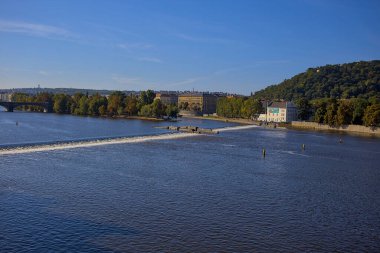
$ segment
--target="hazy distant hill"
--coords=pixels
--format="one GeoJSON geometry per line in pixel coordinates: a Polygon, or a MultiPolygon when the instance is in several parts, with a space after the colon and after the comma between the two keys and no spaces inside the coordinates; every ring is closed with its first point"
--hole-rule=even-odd
{"type": "Polygon", "coordinates": [[[322,67],[310,68],[305,72],[299,74],[288,80],[286,80],[277,85],[272,85],[255,93],[254,97],[258,98],[279,99],[293,100],[303,96],[308,99],[327,98],[349,98],[358,97],[367,98],[375,96],[380,96],[380,60],[373,61],[365,61],[336,65],[327,65],[322,67]]]}
{"type": "MultiPolygon", "coordinates": [[[[0,89],[0,93],[23,93],[33,95],[40,93],[46,92],[47,93],[58,94],[62,93],[64,94],[73,95],[76,93],[80,93],[92,95],[98,93],[102,95],[108,95],[112,93],[112,90],[104,90],[86,89],[66,88],[14,88],[12,89],[0,89]]],[[[128,93],[128,90],[124,92],[128,93]]]]}

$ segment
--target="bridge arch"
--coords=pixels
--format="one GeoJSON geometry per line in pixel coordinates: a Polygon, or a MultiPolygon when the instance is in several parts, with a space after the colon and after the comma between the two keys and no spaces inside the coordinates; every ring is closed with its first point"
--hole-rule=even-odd
{"type": "Polygon", "coordinates": [[[5,108],[7,112],[13,112],[16,107],[23,106],[39,106],[43,108],[45,112],[52,112],[53,110],[53,108],[52,103],[48,102],[10,102],[0,101],[0,106],[1,106],[5,108]]]}

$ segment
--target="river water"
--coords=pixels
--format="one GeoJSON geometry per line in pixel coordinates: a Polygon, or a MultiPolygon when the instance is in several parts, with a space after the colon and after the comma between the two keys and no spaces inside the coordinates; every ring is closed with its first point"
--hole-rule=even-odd
{"type": "MultiPolygon", "coordinates": [[[[226,132],[210,136],[198,135],[186,138],[69,149],[0,156],[0,252],[332,252],[380,252],[380,139],[334,134],[253,128],[226,132]],[[262,148],[266,148],[266,158],[262,158],[262,148]],[[300,149],[304,143],[306,150],[300,149]]],[[[0,113],[0,145],[4,146],[78,139],[159,134],[168,132],[154,127],[175,124],[219,128],[233,125],[222,122],[184,119],[177,123],[103,119],[36,113],[0,113]]]]}

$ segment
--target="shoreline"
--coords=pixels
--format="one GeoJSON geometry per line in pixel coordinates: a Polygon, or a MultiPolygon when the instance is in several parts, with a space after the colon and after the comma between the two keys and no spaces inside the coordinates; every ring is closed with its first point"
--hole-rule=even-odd
{"type": "MultiPolygon", "coordinates": [[[[52,112],[48,114],[61,115],[68,115],[78,117],[89,117],[93,118],[112,119],[128,119],[152,121],[158,121],[156,122],[163,121],[172,121],[169,119],[157,118],[153,117],[149,117],[134,115],[136,116],[119,115],[115,116],[99,115],[82,115],[63,113],[58,113],[52,112]]],[[[18,112],[25,113],[35,113],[44,114],[47,112],[32,111],[20,110],[16,110],[12,113],[18,112]]],[[[5,111],[4,111],[0,111],[0,113],[10,113],[5,111]]]]}
{"type": "Polygon", "coordinates": [[[372,137],[379,138],[380,136],[380,129],[378,128],[372,129],[369,127],[367,127],[359,125],[349,125],[338,127],[331,127],[327,125],[323,124],[319,124],[314,122],[301,122],[295,121],[286,126],[287,129],[299,131],[318,132],[341,134],[345,134],[364,137],[372,137]]]}
{"type": "Polygon", "coordinates": [[[237,118],[230,118],[211,116],[187,116],[183,118],[210,120],[220,121],[224,122],[237,123],[247,125],[255,125],[259,127],[266,128],[282,130],[286,129],[290,130],[301,131],[317,132],[326,133],[345,134],[363,137],[371,137],[380,138],[380,130],[378,127],[376,131],[371,131],[369,127],[362,126],[358,125],[352,126],[358,128],[356,127],[363,128],[368,128],[364,131],[361,129],[361,131],[355,130],[350,130],[349,126],[346,126],[338,128],[332,127],[327,127],[329,125],[319,124],[320,128],[316,127],[314,122],[306,122],[306,124],[310,124],[310,126],[304,125],[306,126],[296,126],[292,124],[302,123],[304,122],[290,123],[278,123],[277,127],[268,126],[264,126],[260,125],[261,122],[251,120],[247,119],[237,118]]]}
{"type": "Polygon", "coordinates": [[[171,120],[166,120],[162,118],[145,117],[143,116],[129,116],[123,115],[120,115],[116,116],[99,116],[104,118],[119,119],[133,119],[149,121],[155,121],[159,122],[164,121],[169,121],[171,120]]]}
{"type": "MultiPolygon", "coordinates": [[[[168,119],[158,118],[139,116],[129,116],[125,115],[113,116],[98,116],[84,115],[66,114],[52,113],[58,115],[67,115],[83,117],[90,117],[108,119],[113,119],[138,120],[158,122],[175,122],[183,118],[191,119],[210,120],[223,122],[228,123],[236,123],[244,125],[254,125],[258,127],[274,129],[282,130],[286,129],[291,130],[300,131],[319,132],[324,133],[347,134],[356,136],[367,137],[371,137],[380,138],[380,127],[375,131],[370,132],[366,131],[359,131],[351,130],[346,126],[337,128],[335,127],[330,127],[324,124],[318,124],[319,127],[316,127],[314,122],[308,122],[294,121],[297,123],[277,123],[280,125],[276,127],[270,126],[262,126],[259,121],[255,121],[247,119],[239,118],[229,118],[214,116],[185,116],[174,119],[168,119]],[[296,125],[301,123],[305,125],[300,126],[296,125]]],[[[21,111],[19,112],[36,113],[41,113],[43,112],[21,111]]],[[[354,125],[354,127],[366,128],[366,127],[358,125],[354,125]]]]}

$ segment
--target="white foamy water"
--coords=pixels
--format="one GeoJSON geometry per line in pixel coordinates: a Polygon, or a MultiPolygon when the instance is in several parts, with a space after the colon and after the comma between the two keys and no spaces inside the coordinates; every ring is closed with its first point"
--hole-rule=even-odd
{"type": "Polygon", "coordinates": [[[111,139],[101,140],[97,140],[74,142],[70,143],[50,144],[41,145],[33,146],[27,146],[23,147],[23,146],[12,148],[0,150],[0,155],[20,154],[25,153],[37,152],[46,151],[59,150],[77,148],[90,147],[106,145],[120,144],[129,143],[136,143],[148,141],[162,140],[175,139],[193,136],[197,134],[187,133],[171,133],[169,134],[155,135],[147,136],[127,137],[111,139]]]}
{"type": "Polygon", "coordinates": [[[213,131],[217,131],[221,132],[226,131],[241,130],[255,128],[260,126],[254,125],[242,125],[244,126],[239,126],[227,127],[215,129],[213,129],[213,131]]]}
{"type": "MultiPolygon", "coordinates": [[[[29,146],[21,146],[8,148],[4,149],[0,149],[0,155],[22,154],[25,153],[38,152],[58,150],[77,148],[90,147],[106,145],[122,144],[129,143],[138,143],[148,141],[165,140],[182,138],[196,136],[200,134],[190,133],[186,133],[180,132],[178,133],[170,133],[158,135],[143,136],[114,138],[98,140],[88,140],[75,142],[71,142],[55,144],[45,144],[29,146]]],[[[213,130],[218,132],[237,130],[247,129],[257,127],[253,125],[246,126],[238,126],[215,129],[213,130]]]]}

